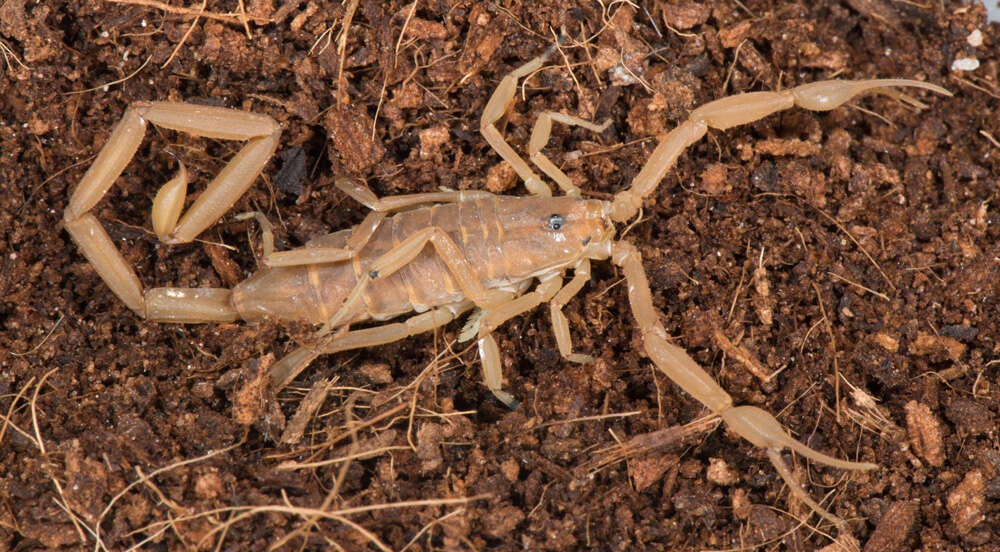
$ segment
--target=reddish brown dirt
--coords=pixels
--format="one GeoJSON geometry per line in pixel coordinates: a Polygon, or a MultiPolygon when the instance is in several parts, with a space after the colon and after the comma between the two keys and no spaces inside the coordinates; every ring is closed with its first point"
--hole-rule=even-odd
{"type": "MultiPolygon", "coordinates": [[[[229,15],[221,20],[127,2],[2,0],[0,15],[0,413],[0,549],[93,548],[95,529],[107,550],[212,548],[263,549],[305,525],[303,517],[274,508],[348,509],[390,505],[326,519],[287,540],[284,548],[375,550],[372,538],[395,550],[574,550],[821,549],[832,540],[795,522],[808,510],[793,499],[761,451],[721,429],[700,433],[683,448],[647,453],[596,470],[600,451],[621,440],[697,419],[705,410],[649,366],[615,268],[598,263],[590,282],[567,309],[577,349],[601,358],[594,366],[573,365],[559,359],[545,309],[514,319],[497,333],[510,390],[523,404],[510,412],[482,387],[475,352],[452,344],[461,324],[397,344],[319,359],[292,389],[273,396],[252,385],[259,360],[288,353],[310,328],[242,324],[181,326],[143,322],[112,295],[59,226],[70,193],[130,102],[153,99],[198,102],[268,113],[284,126],[282,152],[234,211],[262,209],[276,225],[280,249],[359,222],[365,210],[332,187],[336,172],[362,177],[381,195],[451,188],[524,192],[478,134],[478,115],[501,76],[548,47],[561,26],[588,47],[570,44],[534,77],[500,126],[522,152],[537,113],[551,109],[614,122],[603,135],[557,126],[547,151],[591,197],[604,198],[627,186],[655,145],[655,136],[680,122],[693,107],[735,92],[784,88],[825,78],[907,77],[936,82],[956,92],[952,99],[916,93],[930,108],[918,112],[887,96],[868,97],[828,113],[791,111],[708,137],[690,150],[663,182],[626,238],[639,246],[667,330],[741,402],[768,409],[809,445],[837,456],[878,462],[880,470],[856,475],[794,461],[812,496],[823,496],[865,550],[1000,550],[1000,389],[996,357],[1000,349],[997,199],[1000,152],[999,28],[985,24],[983,9],[952,2],[721,2],[699,5],[599,3],[420,2],[414,13],[404,2],[360,2],[346,36],[343,68],[337,50],[346,8],[338,3],[250,1],[247,27],[229,15]],[[309,386],[326,377],[336,381],[297,445],[276,442],[309,386]],[[365,451],[355,460],[287,471],[280,463],[330,460],[365,451]],[[741,355],[780,375],[764,384],[737,358],[741,355]],[[982,64],[968,74],[949,70],[954,59],[969,56],[982,64]],[[880,403],[866,411],[855,399],[866,394],[880,403]],[[452,503],[402,506],[394,503],[434,499],[452,503]],[[975,28],[984,36],[978,48],[966,40],[975,28]],[[133,486],[141,476],[186,460],[133,486]],[[247,507],[273,508],[238,519],[247,507]]],[[[95,211],[146,285],[222,286],[254,270],[257,227],[226,218],[201,238],[232,247],[161,246],[147,230],[152,195],[175,171],[174,152],[203,184],[239,146],[154,130],[118,183],[95,211]]],[[[238,1],[209,0],[206,13],[238,12],[238,1]]]]}

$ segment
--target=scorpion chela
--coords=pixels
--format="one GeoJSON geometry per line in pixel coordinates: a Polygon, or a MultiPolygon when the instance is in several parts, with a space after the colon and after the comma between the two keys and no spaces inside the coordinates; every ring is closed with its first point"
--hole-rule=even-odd
{"type": "Polygon", "coordinates": [[[671,343],[653,301],[638,248],[616,237],[616,225],[630,221],[686,148],[702,138],[709,128],[728,129],[795,106],[811,110],[831,110],[863,92],[914,86],[950,96],[946,89],[920,81],[896,79],[818,81],[782,91],[742,93],[711,102],[693,110],[687,120],[661,138],[651,156],[628,187],[608,201],[581,198],[580,189],[542,153],[554,121],[599,132],[608,126],[556,112],[543,112],[535,122],[527,148],[530,161],[555,182],[564,195],[553,198],[551,188],[505,140],[495,125],[513,101],[518,81],[541,67],[553,48],[504,76],[483,110],[479,130],[488,143],[518,174],[532,195],[524,197],[502,196],[480,191],[446,191],[379,198],[367,186],[346,178],[337,178],[335,186],[371,210],[359,226],[315,238],[296,250],[274,251],[272,233],[263,215],[255,214],[262,225],[263,269],[233,288],[144,288],[91,210],[114,183],[139,147],[148,123],[209,138],[248,141],[181,218],[187,182],[184,168],[156,194],[152,211],[152,230],[167,244],[188,243],[221,217],[254,181],[276,149],[281,130],[271,117],[232,109],[165,102],[133,102],[72,194],[64,215],[65,228],[102,279],[131,310],[151,321],[194,323],[271,319],[305,321],[321,325],[314,345],[301,347],[277,362],[270,371],[275,387],[284,386],[320,354],[380,345],[440,327],[475,307],[481,311],[478,323],[467,326],[462,338],[476,338],[487,388],[506,405],[517,403],[502,387],[500,354],[491,332],[509,319],[548,302],[559,353],[570,362],[590,362],[590,356],[573,352],[569,324],[561,309],[590,278],[590,261],[610,259],[625,275],[628,297],[647,355],[659,370],[724,421],[729,428],[763,450],[794,494],[820,515],[842,528],[844,522],[813,501],[793,476],[779,452],[787,448],[817,462],[842,469],[871,470],[876,464],[841,460],[813,450],[792,438],[774,416],[755,406],[735,406],[729,394],[681,348],[671,343]],[[405,320],[378,324],[407,314],[416,313],[405,320]],[[564,283],[564,273],[571,268],[574,276],[564,283]]]}

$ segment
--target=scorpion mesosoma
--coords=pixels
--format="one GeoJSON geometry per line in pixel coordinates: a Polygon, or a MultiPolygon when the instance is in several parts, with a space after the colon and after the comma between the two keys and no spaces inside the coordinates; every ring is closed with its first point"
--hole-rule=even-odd
{"type": "Polygon", "coordinates": [[[261,214],[264,268],[231,290],[215,288],[154,288],[146,291],[91,210],[113,184],[138,149],[147,123],[211,138],[248,141],[181,218],[187,178],[182,164],[178,175],[160,189],[153,203],[153,230],[164,243],[189,243],[229,209],[254,181],[277,147],[281,128],[271,117],[230,109],[164,102],[132,103],[75,190],[64,213],[64,226],[92,265],[115,294],[139,316],[155,321],[195,323],[273,318],[322,324],[316,345],[299,348],[272,366],[274,386],[283,387],[320,354],[384,344],[442,326],[475,307],[484,313],[472,333],[477,339],[486,385],[503,403],[516,404],[512,396],[503,390],[499,350],[490,332],[509,319],[548,302],[559,353],[570,362],[589,362],[591,357],[573,352],[568,321],[560,309],[589,281],[590,261],[609,259],[624,271],[631,308],[642,335],[645,351],[657,368],[767,455],[793,493],[820,515],[842,528],[844,522],[813,501],[792,475],[779,452],[788,448],[820,463],[842,469],[871,470],[878,465],[837,459],[809,448],[792,438],[772,415],[755,406],[734,406],[730,395],[682,349],[672,344],[655,308],[637,247],[615,238],[615,224],[630,221],[680,155],[711,128],[726,129],[796,106],[811,110],[830,110],[866,91],[888,92],[891,87],[918,87],[950,96],[947,90],[926,82],[898,79],[817,82],[778,92],[745,93],[714,101],[694,110],[688,119],[663,137],[630,186],[608,202],[581,198],[579,188],[541,152],[554,121],[601,132],[607,126],[551,111],[539,115],[528,143],[529,159],[566,194],[552,198],[550,188],[506,142],[495,125],[513,101],[518,80],[541,67],[553,48],[504,76],[483,110],[480,129],[487,142],[516,172],[533,195],[525,197],[499,196],[477,191],[441,192],[379,198],[364,185],[340,177],[337,187],[372,210],[358,227],[315,238],[300,249],[276,252],[267,222],[261,214]],[[385,321],[412,312],[418,313],[404,321],[351,330],[354,323],[385,321]],[[573,269],[573,278],[564,285],[565,270],[573,269]]]}

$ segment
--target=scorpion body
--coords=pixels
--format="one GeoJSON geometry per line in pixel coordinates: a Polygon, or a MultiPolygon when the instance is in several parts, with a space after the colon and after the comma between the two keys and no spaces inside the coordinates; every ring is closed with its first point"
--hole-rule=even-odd
{"type": "MultiPolygon", "coordinates": [[[[233,288],[232,305],[242,320],[255,320],[268,317],[280,320],[297,320],[320,324],[327,322],[361,280],[370,273],[371,264],[421,229],[431,227],[440,228],[469,261],[482,288],[517,293],[532,279],[545,280],[558,275],[584,257],[607,258],[609,223],[602,202],[569,197],[547,197],[484,196],[469,200],[417,208],[387,217],[351,262],[313,264],[266,268],[233,288]]],[[[438,254],[426,247],[411,261],[392,274],[371,281],[357,306],[345,315],[348,323],[389,320],[411,312],[420,313],[441,306],[456,314],[468,310],[470,303],[455,278],[438,254]]],[[[316,238],[306,244],[305,248],[344,248],[352,233],[352,228],[316,238]]]]}
{"type": "Polygon", "coordinates": [[[185,170],[161,188],[153,205],[153,231],[166,243],[190,242],[230,208],[254,181],[276,148],[281,128],[269,117],[228,109],[162,102],[132,104],[75,190],[64,213],[65,228],[113,292],[136,313],[150,320],[194,323],[270,317],[321,324],[314,344],[301,347],[271,366],[273,386],[280,389],[321,354],[376,345],[439,328],[475,306],[483,313],[459,338],[477,340],[486,386],[508,406],[517,403],[502,387],[500,354],[491,331],[512,318],[548,302],[559,353],[570,362],[590,362],[592,357],[572,351],[569,324],[561,309],[589,280],[591,260],[610,259],[624,274],[630,306],[648,356],[659,370],[725,422],[731,429],[765,452],[794,495],[841,529],[845,523],[808,497],[780,455],[787,448],[823,464],[843,469],[871,470],[876,464],[841,460],[813,450],[793,439],[772,415],[755,406],[735,406],[729,394],[681,348],[671,343],[654,304],[638,248],[615,236],[615,224],[630,221],[686,148],[702,138],[710,128],[727,129],[795,106],[818,111],[833,109],[864,92],[877,91],[907,98],[889,88],[914,86],[950,96],[944,88],[920,81],[893,79],[820,81],[777,92],[752,92],[720,99],[693,110],[689,118],[664,136],[629,186],[609,201],[583,200],[573,182],[542,153],[554,121],[599,132],[607,127],[565,114],[545,112],[538,116],[527,147],[529,160],[559,186],[565,196],[551,198],[551,189],[506,142],[495,125],[515,98],[517,80],[539,69],[552,49],[505,76],[483,110],[480,129],[487,142],[517,173],[533,196],[519,198],[476,192],[436,192],[378,199],[366,186],[340,177],[337,187],[372,210],[357,227],[317,238],[296,250],[275,252],[269,224],[261,214],[265,269],[233,289],[154,288],[143,292],[140,281],[91,211],[114,182],[139,146],[147,123],[208,137],[248,141],[180,219],[186,186],[185,170]],[[358,330],[350,326],[357,322],[381,322],[358,330]],[[563,274],[572,268],[573,278],[564,283],[563,274]],[[388,320],[416,313],[402,321],[388,320]]]}

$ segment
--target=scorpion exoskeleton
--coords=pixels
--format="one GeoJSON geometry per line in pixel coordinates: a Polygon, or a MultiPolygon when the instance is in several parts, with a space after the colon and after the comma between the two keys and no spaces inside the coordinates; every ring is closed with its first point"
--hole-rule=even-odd
{"type": "Polygon", "coordinates": [[[269,318],[319,323],[318,344],[299,348],[272,366],[273,385],[283,387],[320,354],[384,344],[443,326],[476,306],[483,314],[471,333],[477,340],[486,385],[503,403],[516,404],[512,396],[503,390],[499,351],[491,332],[507,320],[547,302],[560,355],[571,362],[591,362],[590,356],[573,352],[568,322],[561,309],[590,278],[590,261],[608,259],[621,268],[628,285],[628,297],[648,355],[657,368],[755,446],[762,448],[796,497],[840,528],[845,523],[812,500],[792,475],[779,453],[787,448],[819,463],[847,470],[875,470],[876,464],[841,460],[813,450],[792,438],[772,415],[755,406],[734,406],[730,395],[680,347],[671,344],[653,302],[638,249],[629,242],[615,239],[616,224],[630,221],[686,148],[704,136],[709,128],[726,129],[796,106],[811,110],[831,110],[863,92],[893,87],[918,87],[950,96],[945,88],[919,81],[898,79],[820,81],[777,92],[753,92],[723,98],[695,109],[687,120],[664,136],[629,187],[607,201],[583,199],[577,186],[542,153],[554,121],[600,132],[607,127],[565,114],[544,111],[538,118],[528,141],[528,158],[565,193],[559,198],[502,137],[495,124],[513,101],[518,80],[541,67],[553,48],[503,77],[484,109],[479,130],[489,144],[516,172],[533,195],[525,197],[500,196],[480,191],[437,192],[378,198],[367,186],[342,177],[335,181],[338,188],[372,210],[359,226],[312,239],[303,248],[274,252],[272,234],[262,214],[263,269],[233,288],[144,288],[91,210],[112,185],[139,147],[147,123],[210,138],[248,141],[180,219],[187,187],[185,170],[161,188],[153,202],[152,225],[157,237],[170,244],[189,242],[221,217],[251,185],[276,149],[280,125],[267,116],[230,109],[164,102],[133,102],[75,190],[64,213],[65,228],[112,291],[138,315],[152,321],[199,323],[269,318]],[[419,313],[403,321],[352,330],[352,324],[390,320],[412,312],[419,313]],[[573,269],[573,279],[563,284],[565,270],[573,269]]]}

